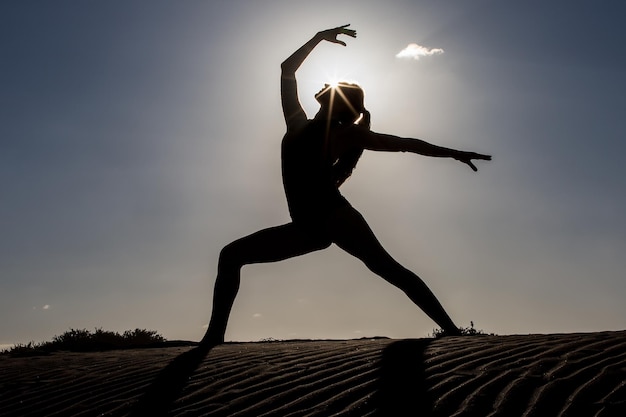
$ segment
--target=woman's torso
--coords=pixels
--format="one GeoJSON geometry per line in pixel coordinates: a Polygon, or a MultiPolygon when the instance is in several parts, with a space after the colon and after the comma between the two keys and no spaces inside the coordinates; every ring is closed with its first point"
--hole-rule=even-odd
{"type": "Polygon", "coordinates": [[[321,221],[335,209],[348,204],[344,197],[340,193],[333,178],[331,150],[326,131],[337,127],[332,125],[328,126],[325,120],[309,120],[300,127],[287,132],[283,138],[281,154],[283,183],[291,216],[294,222],[311,222],[316,223],[321,221]]]}

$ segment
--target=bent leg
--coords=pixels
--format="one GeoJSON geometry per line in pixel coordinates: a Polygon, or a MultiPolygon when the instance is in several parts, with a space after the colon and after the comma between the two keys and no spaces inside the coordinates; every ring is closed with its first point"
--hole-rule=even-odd
{"type": "Polygon", "coordinates": [[[262,230],[237,240],[224,247],[220,253],[217,276],[214,289],[212,314],[208,330],[201,343],[206,344],[218,344],[223,342],[229,315],[240,285],[240,271],[243,266],[249,264],[275,262],[329,247],[331,243],[330,239],[305,233],[293,223],[283,225],[262,230]]]}
{"type": "Polygon", "coordinates": [[[337,210],[332,220],[331,231],[333,242],[347,252],[363,261],[370,270],[406,293],[409,298],[419,307],[448,334],[459,334],[458,329],[433,293],[417,275],[405,268],[392,258],[382,246],[373,233],[366,221],[358,211],[350,206],[337,210]]]}

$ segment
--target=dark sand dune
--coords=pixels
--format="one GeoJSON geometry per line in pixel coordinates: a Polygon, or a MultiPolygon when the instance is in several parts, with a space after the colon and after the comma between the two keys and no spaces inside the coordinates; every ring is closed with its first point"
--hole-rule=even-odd
{"type": "Polygon", "coordinates": [[[626,331],[583,334],[456,337],[452,338],[407,340],[371,339],[340,341],[302,341],[226,344],[205,352],[193,347],[171,347],[92,353],[56,353],[46,356],[22,358],[0,357],[0,416],[150,416],[155,415],[200,416],[485,416],[626,416],[626,331]]]}

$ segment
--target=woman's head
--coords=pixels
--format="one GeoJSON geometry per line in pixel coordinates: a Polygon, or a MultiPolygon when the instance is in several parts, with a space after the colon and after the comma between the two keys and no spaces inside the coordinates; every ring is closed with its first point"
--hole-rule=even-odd
{"type": "Polygon", "coordinates": [[[314,96],[321,106],[320,113],[326,117],[344,122],[354,122],[365,112],[364,101],[364,93],[361,87],[357,84],[342,82],[335,85],[325,84],[327,85],[314,96]]]}
{"type": "MultiPolygon", "coordinates": [[[[321,107],[317,117],[322,117],[328,119],[336,120],[342,123],[350,124],[354,123],[369,130],[370,126],[370,113],[365,109],[364,102],[364,92],[360,86],[352,83],[341,82],[336,85],[332,86],[328,84],[319,92],[315,96],[321,107]]],[[[350,176],[363,152],[363,148],[356,148],[340,156],[337,160],[333,161],[332,170],[333,179],[337,187],[341,186],[350,176]]]]}

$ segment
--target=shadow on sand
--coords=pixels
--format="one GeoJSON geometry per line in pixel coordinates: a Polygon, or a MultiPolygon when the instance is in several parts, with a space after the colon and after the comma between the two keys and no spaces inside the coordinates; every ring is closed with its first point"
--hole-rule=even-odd
{"type": "Polygon", "coordinates": [[[131,414],[131,417],[160,416],[167,416],[173,404],[178,398],[187,384],[192,375],[213,347],[199,346],[183,353],[171,361],[157,376],[148,388],[146,392],[141,398],[131,414]]]}
{"type": "MultiPolygon", "coordinates": [[[[372,399],[367,412],[379,417],[430,416],[432,412],[432,400],[429,396],[425,379],[424,353],[431,340],[427,339],[408,339],[391,343],[382,351],[379,370],[372,399]]],[[[172,360],[156,377],[139,401],[130,415],[134,417],[155,416],[167,416],[188,383],[192,375],[211,351],[211,347],[195,347],[172,360]]],[[[346,415],[358,415],[366,410],[351,410],[346,415]]]]}
{"type": "Polygon", "coordinates": [[[410,339],[395,342],[386,347],[382,354],[380,371],[377,390],[374,396],[374,402],[376,409],[375,416],[380,417],[392,416],[396,417],[407,416],[430,416],[432,412],[432,399],[429,397],[425,377],[424,353],[432,339],[410,339]]]}

